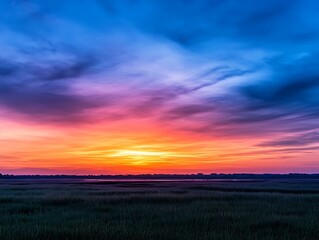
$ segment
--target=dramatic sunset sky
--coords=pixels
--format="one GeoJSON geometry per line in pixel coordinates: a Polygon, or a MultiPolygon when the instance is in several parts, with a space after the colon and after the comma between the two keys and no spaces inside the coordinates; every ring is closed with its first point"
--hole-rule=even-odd
{"type": "Polygon", "coordinates": [[[0,0],[0,172],[12,174],[97,174],[230,172],[275,173],[300,172],[319,172],[319,1],[315,0],[192,0],[0,0]]]}

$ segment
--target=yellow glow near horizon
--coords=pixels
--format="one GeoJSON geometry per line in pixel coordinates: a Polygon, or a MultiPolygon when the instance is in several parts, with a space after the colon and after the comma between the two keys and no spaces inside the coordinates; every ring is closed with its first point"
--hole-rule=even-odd
{"type": "Polygon", "coordinates": [[[110,155],[110,156],[117,157],[126,156],[137,157],[152,156],[156,156],[161,157],[159,156],[164,156],[168,155],[168,154],[164,152],[146,151],[128,150],[120,150],[115,153],[110,155]]]}
{"type": "Polygon", "coordinates": [[[121,158],[132,159],[126,164],[131,165],[142,165],[140,166],[151,164],[162,162],[165,157],[169,156],[169,153],[165,152],[156,151],[152,151],[134,150],[125,149],[123,150],[119,150],[112,154],[110,154],[110,157],[117,157],[121,158]]]}

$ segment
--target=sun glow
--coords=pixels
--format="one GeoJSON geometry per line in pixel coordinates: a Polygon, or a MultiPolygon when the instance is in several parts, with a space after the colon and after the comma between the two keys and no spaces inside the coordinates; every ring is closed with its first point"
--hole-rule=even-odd
{"type": "Polygon", "coordinates": [[[133,157],[135,158],[156,156],[156,157],[167,156],[168,154],[164,152],[146,151],[128,150],[120,150],[113,154],[111,154],[111,156],[116,157],[133,157]]]}
{"type": "Polygon", "coordinates": [[[112,154],[110,154],[110,157],[123,158],[128,160],[126,164],[129,165],[140,165],[140,166],[152,164],[157,163],[165,162],[165,158],[169,157],[169,153],[165,152],[155,151],[151,151],[133,150],[125,149],[123,150],[118,150],[112,154]]]}

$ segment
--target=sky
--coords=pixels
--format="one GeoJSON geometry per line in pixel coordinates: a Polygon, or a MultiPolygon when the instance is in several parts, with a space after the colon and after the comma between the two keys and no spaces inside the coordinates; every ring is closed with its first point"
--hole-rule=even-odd
{"type": "Polygon", "coordinates": [[[245,0],[83,0],[0,0],[0,172],[11,174],[128,174],[151,173],[248,173],[284,173],[295,172],[312,173],[319,172],[319,21],[317,0],[269,0],[265,1],[245,0]]]}

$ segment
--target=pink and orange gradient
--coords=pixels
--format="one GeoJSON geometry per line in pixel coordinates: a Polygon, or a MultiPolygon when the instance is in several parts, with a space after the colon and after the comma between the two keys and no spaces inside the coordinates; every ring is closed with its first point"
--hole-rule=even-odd
{"type": "Polygon", "coordinates": [[[149,119],[132,119],[120,120],[115,122],[85,123],[78,125],[58,125],[34,123],[26,120],[10,119],[10,121],[2,119],[0,125],[0,141],[1,145],[0,166],[1,171],[5,173],[24,174],[127,174],[150,173],[191,173],[202,172],[206,173],[217,172],[290,172],[296,169],[307,172],[311,171],[316,161],[314,156],[305,162],[306,151],[296,153],[256,146],[257,141],[265,140],[260,137],[250,138],[217,136],[176,129],[149,119]]]}

